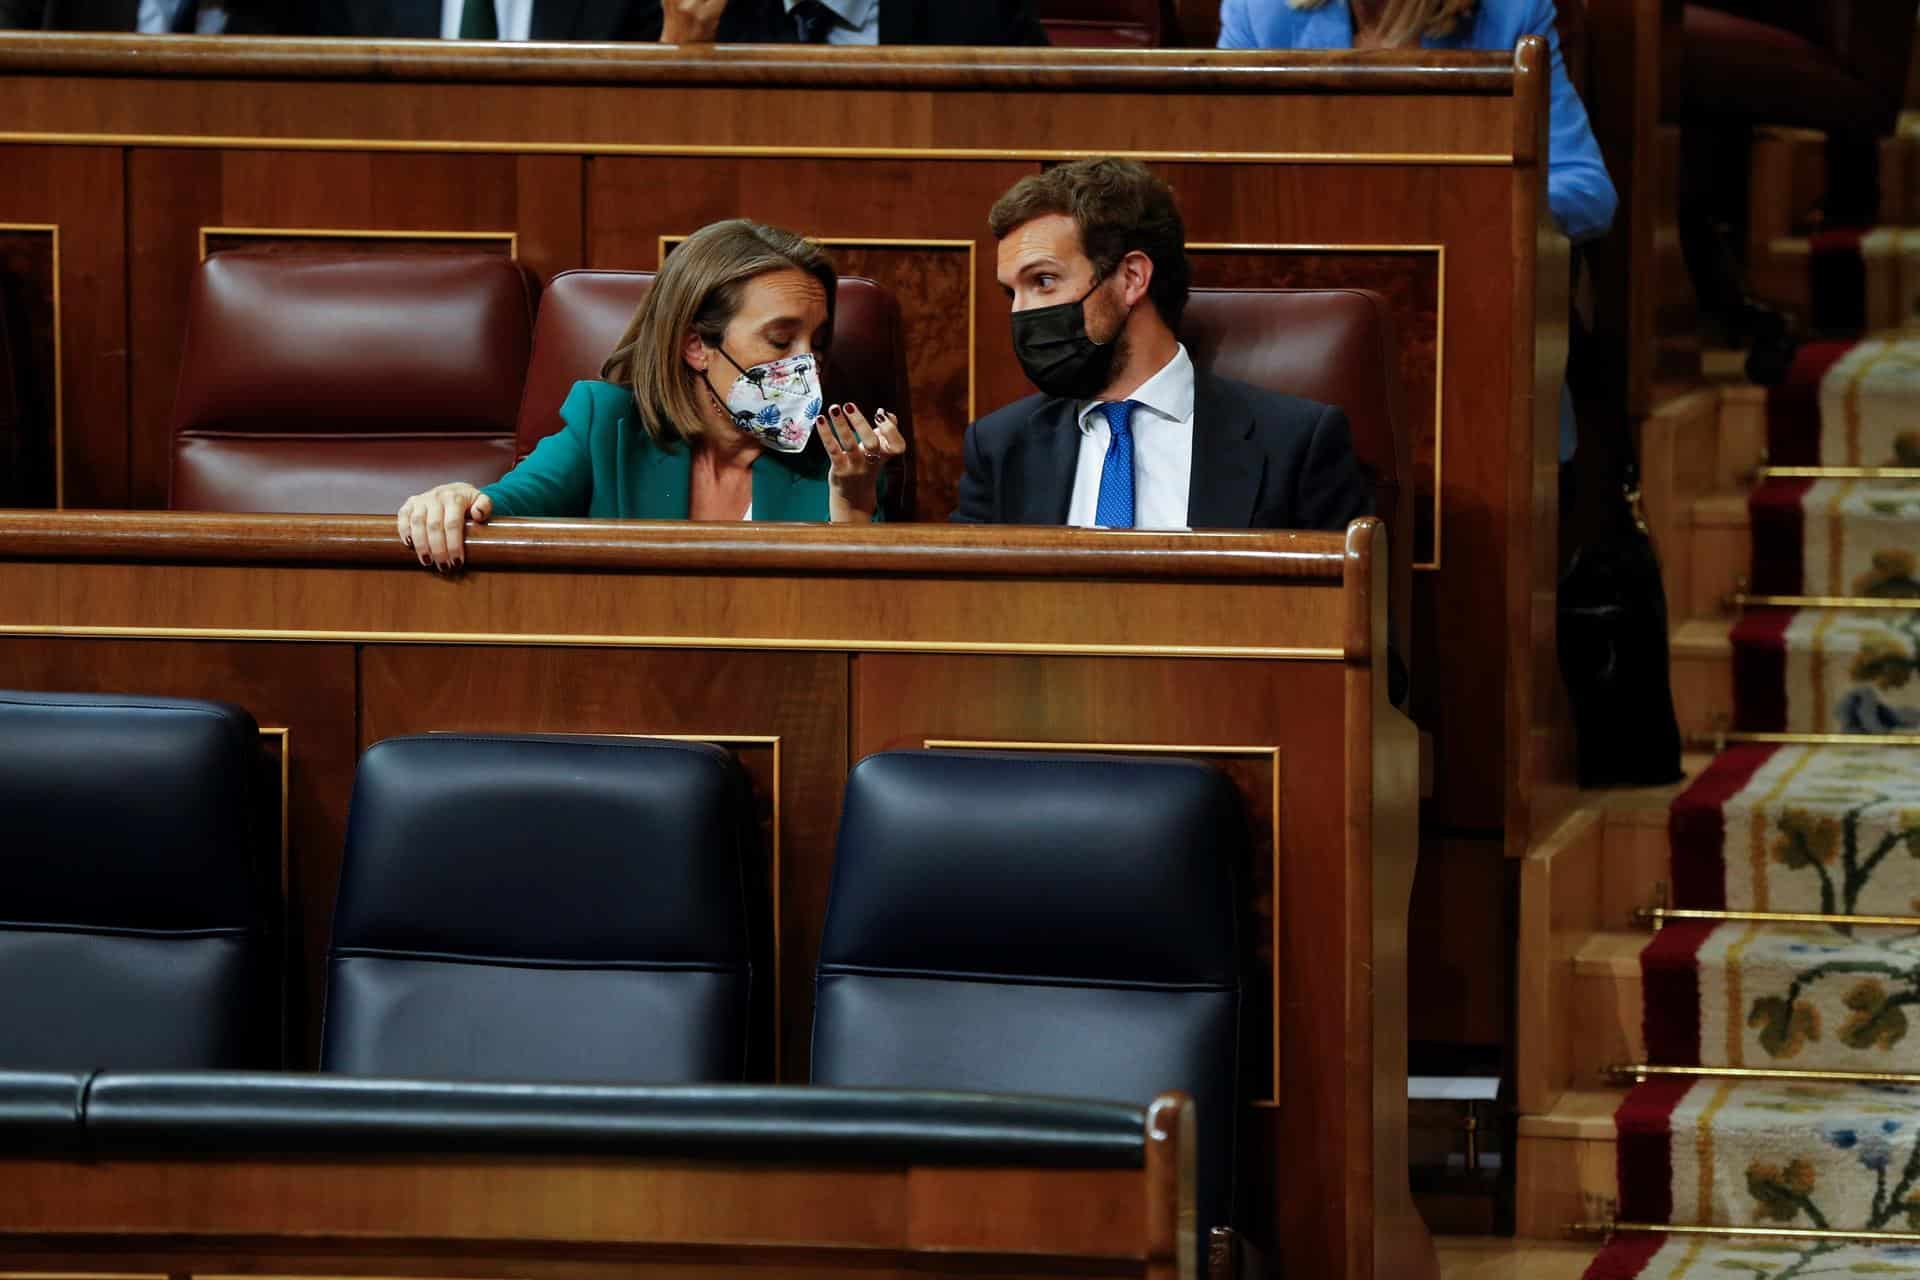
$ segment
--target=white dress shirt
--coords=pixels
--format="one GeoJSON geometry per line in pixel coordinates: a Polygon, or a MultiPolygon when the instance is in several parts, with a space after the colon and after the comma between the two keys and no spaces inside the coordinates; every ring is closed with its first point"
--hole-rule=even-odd
{"type": "MultiPolygon", "coordinates": [[[[821,0],[822,5],[836,16],[837,20],[829,30],[826,43],[837,45],[878,45],[878,0],[821,0]]],[[[785,0],[785,11],[790,15],[802,0],[785,0]]]]}
{"type": "MultiPolygon", "coordinates": [[[[1186,529],[1189,525],[1188,505],[1192,460],[1195,391],[1193,363],[1182,343],[1168,362],[1128,398],[1136,402],[1128,425],[1133,439],[1135,529],[1186,529]]],[[[1099,401],[1081,404],[1077,416],[1081,439],[1067,524],[1078,527],[1094,527],[1101,476],[1112,433],[1099,401]]]]}
{"type": "MultiPolygon", "coordinates": [[[[137,21],[137,30],[142,33],[171,33],[185,0],[140,0],[137,21]]],[[[223,5],[203,1],[196,12],[194,28],[195,34],[219,34],[225,31],[227,16],[223,5]]]]}
{"type": "MultiPolygon", "coordinates": [[[[506,41],[528,41],[531,37],[531,22],[534,0],[494,0],[499,39],[506,41]]],[[[463,0],[442,0],[441,38],[452,39],[459,37],[464,5],[463,0]]]]}

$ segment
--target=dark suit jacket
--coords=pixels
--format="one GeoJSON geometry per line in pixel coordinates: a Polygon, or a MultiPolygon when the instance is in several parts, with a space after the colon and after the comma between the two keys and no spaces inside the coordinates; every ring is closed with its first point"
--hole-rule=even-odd
{"type": "MultiPolygon", "coordinates": [[[[1193,528],[1343,530],[1351,519],[1374,513],[1373,480],[1354,455],[1343,410],[1196,371],[1194,430],[1187,525],[1193,528]]],[[[967,428],[956,522],[1063,525],[1068,516],[1081,440],[1074,416],[1079,402],[1036,394],[984,417],[967,428]]]]}
{"type": "MultiPolygon", "coordinates": [[[[1048,41],[1029,0],[879,0],[879,42],[884,45],[1045,45],[1048,41]]],[[[722,18],[716,39],[723,43],[787,43],[797,39],[795,28],[782,0],[731,0],[722,18]]],[[[660,0],[641,0],[633,6],[642,17],[640,40],[658,40],[662,22],[660,0]]]]}
{"type": "MultiPolygon", "coordinates": [[[[659,5],[641,0],[535,0],[530,37],[544,41],[597,41],[658,39],[659,5]],[[641,29],[647,11],[653,14],[654,33],[648,37],[641,29]]],[[[313,0],[319,24],[318,34],[370,38],[438,38],[441,32],[441,0],[313,0]]]]}
{"type": "MultiPolygon", "coordinates": [[[[0,0],[0,29],[37,29],[55,31],[106,31],[133,32],[138,26],[139,0],[0,0]]],[[[263,0],[222,0],[228,15],[227,33],[240,35],[305,34],[300,21],[283,19],[282,12],[295,10],[298,6],[273,4],[263,0]]]]}

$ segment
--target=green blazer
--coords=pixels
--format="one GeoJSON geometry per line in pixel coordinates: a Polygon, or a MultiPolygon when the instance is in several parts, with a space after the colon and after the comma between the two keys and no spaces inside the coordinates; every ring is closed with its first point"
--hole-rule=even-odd
{"type": "MultiPolygon", "coordinates": [[[[492,499],[494,516],[581,516],[622,519],[687,519],[690,500],[690,451],[687,447],[660,448],[638,420],[638,411],[629,388],[598,380],[576,382],[561,408],[565,429],[542,440],[526,459],[499,480],[480,491],[492,499]]],[[[765,450],[751,466],[753,521],[827,521],[829,517],[829,463],[817,447],[796,455],[765,450]]]]}

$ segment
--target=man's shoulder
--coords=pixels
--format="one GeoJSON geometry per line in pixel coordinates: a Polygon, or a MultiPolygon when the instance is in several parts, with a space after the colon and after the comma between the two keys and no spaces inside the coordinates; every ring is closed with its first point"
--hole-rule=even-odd
{"type": "Polygon", "coordinates": [[[979,418],[968,429],[976,435],[979,447],[988,449],[1006,444],[1037,420],[1046,418],[1059,411],[1057,407],[1066,403],[1057,397],[1036,393],[1016,401],[979,418]]]}
{"type": "Polygon", "coordinates": [[[1312,426],[1331,407],[1323,402],[1280,392],[1234,379],[1197,371],[1195,385],[1197,406],[1211,397],[1238,404],[1249,412],[1258,424],[1267,424],[1312,426]]]}

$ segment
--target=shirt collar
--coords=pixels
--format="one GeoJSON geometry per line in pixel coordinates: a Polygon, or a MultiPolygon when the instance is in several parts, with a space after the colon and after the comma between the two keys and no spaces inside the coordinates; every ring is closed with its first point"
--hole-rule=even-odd
{"type": "MultiPolygon", "coordinates": [[[[1178,423],[1191,419],[1194,409],[1194,370],[1190,357],[1183,344],[1177,344],[1175,353],[1166,364],[1128,397],[1157,417],[1178,423]]],[[[1082,404],[1076,417],[1083,434],[1093,431],[1093,415],[1103,402],[1090,401],[1082,404]]]]}
{"type": "MultiPolygon", "coordinates": [[[[822,5],[834,13],[841,23],[855,30],[864,29],[876,0],[819,0],[822,5]]],[[[785,0],[785,11],[790,15],[802,0],[785,0]]]]}

